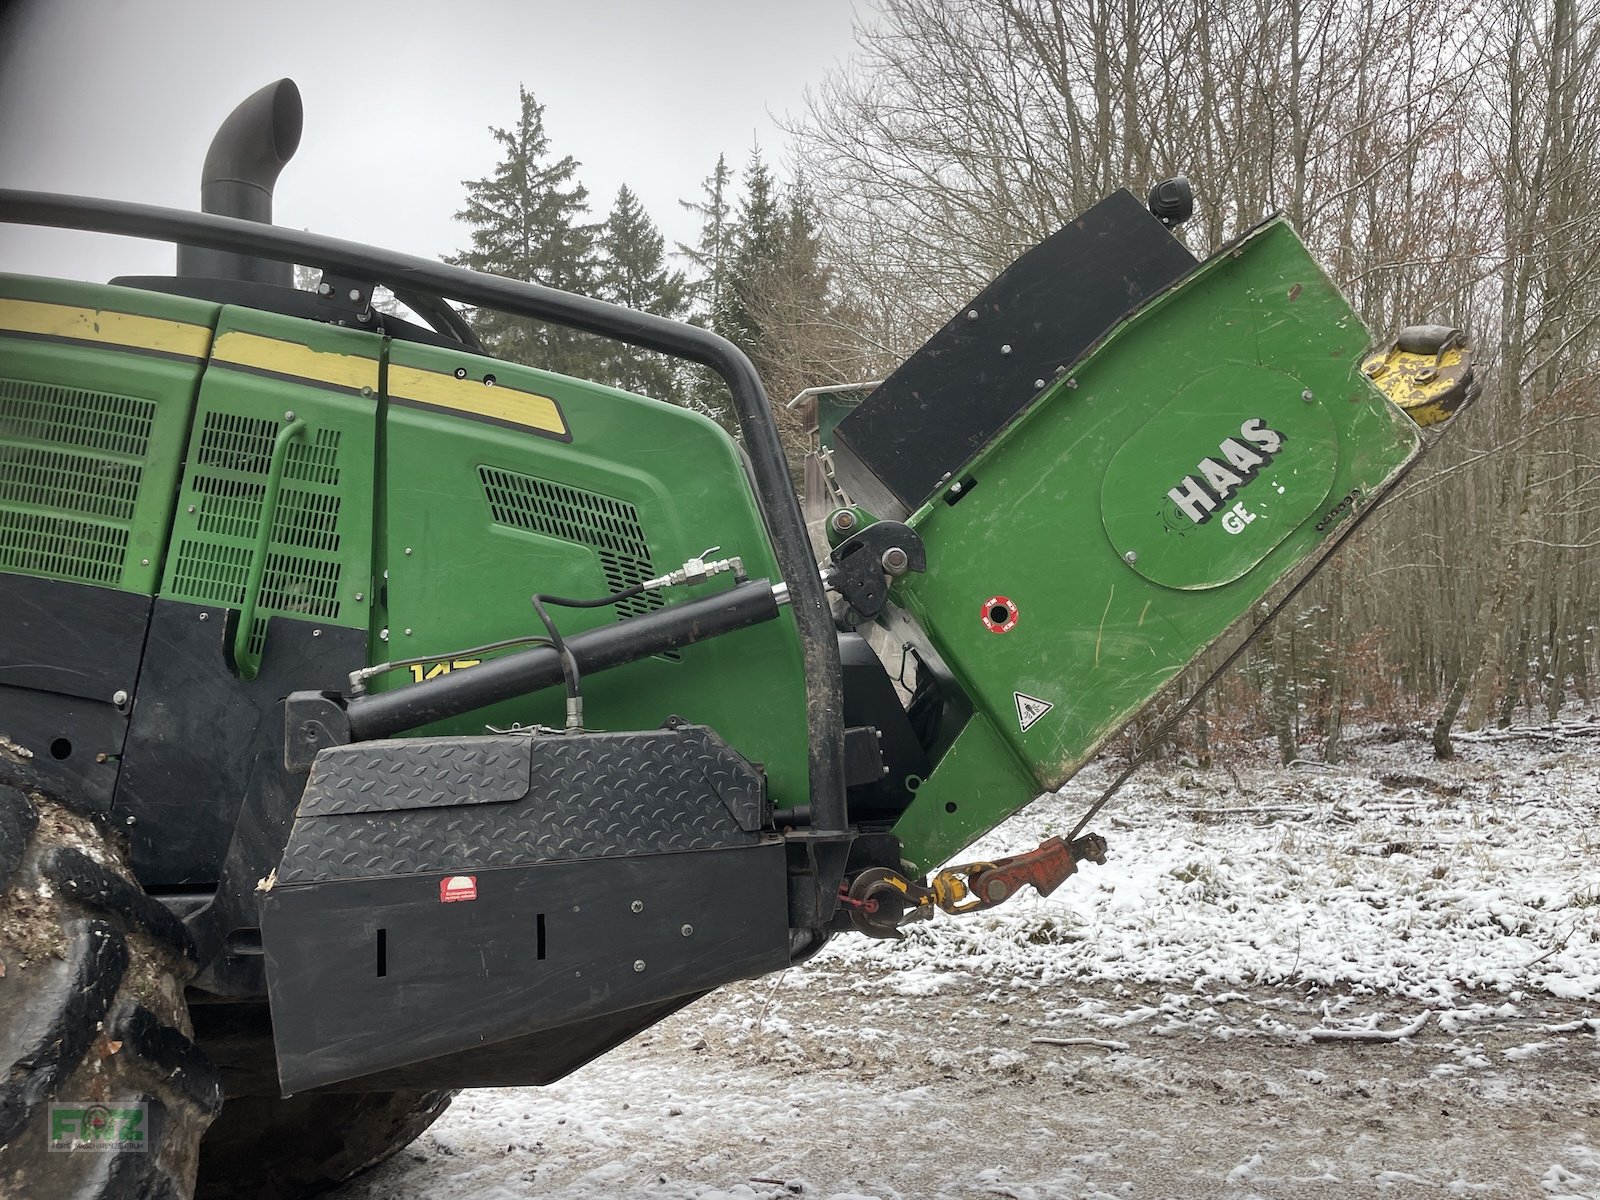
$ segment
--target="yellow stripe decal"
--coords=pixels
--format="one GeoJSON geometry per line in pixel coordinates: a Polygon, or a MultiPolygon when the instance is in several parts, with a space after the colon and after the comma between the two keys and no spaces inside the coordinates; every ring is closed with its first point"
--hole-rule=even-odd
{"type": "Polygon", "coordinates": [[[204,359],[209,351],[212,331],[209,327],[127,313],[16,299],[0,299],[0,332],[14,332],[161,352],[196,359],[204,359]]]}
{"type": "Polygon", "coordinates": [[[559,406],[550,397],[499,386],[489,387],[476,380],[456,378],[450,374],[391,364],[387,375],[390,398],[452,410],[532,429],[563,438],[570,435],[559,406]]]}
{"type": "Polygon", "coordinates": [[[357,356],[319,351],[304,344],[238,331],[230,331],[218,337],[213,355],[214,361],[227,365],[239,366],[354,390],[377,387],[378,367],[376,360],[357,356]]]}

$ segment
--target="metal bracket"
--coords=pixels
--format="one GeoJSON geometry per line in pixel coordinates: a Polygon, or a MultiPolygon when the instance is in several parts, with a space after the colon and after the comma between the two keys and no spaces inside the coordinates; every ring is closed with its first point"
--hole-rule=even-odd
{"type": "Polygon", "coordinates": [[[284,767],[290,773],[303,774],[309,771],[318,753],[325,748],[349,744],[352,740],[347,712],[342,704],[332,696],[316,691],[291,692],[284,704],[284,767]]]}
{"type": "Polygon", "coordinates": [[[372,281],[333,272],[325,269],[317,286],[316,293],[321,300],[342,314],[348,313],[353,315],[357,324],[361,326],[371,326],[375,318],[372,302],[375,285],[372,281]]]}
{"type": "Polygon", "coordinates": [[[828,573],[828,585],[842,596],[862,619],[869,620],[881,613],[888,599],[889,588],[885,578],[926,571],[926,551],[920,536],[904,523],[884,521],[870,525],[838,544],[830,555],[831,568],[828,573]]]}

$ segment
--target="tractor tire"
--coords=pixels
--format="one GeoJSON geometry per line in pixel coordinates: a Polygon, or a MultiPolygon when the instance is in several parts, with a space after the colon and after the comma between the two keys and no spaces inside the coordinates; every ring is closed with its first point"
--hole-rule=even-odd
{"type": "Polygon", "coordinates": [[[295,1200],[323,1192],[384,1161],[415,1139],[445,1111],[454,1095],[451,1091],[420,1092],[312,1093],[286,1098],[250,1095],[229,1099],[201,1143],[197,1200],[295,1200]]]}
{"type": "Polygon", "coordinates": [[[0,755],[0,1196],[84,1200],[184,1200],[192,1194],[202,1133],[222,1104],[220,1077],[194,1042],[183,989],[194,968],[194,945],[184,925],[136,883],[113,839],[96,823],[45,792],[25,765],[0,755]]]}

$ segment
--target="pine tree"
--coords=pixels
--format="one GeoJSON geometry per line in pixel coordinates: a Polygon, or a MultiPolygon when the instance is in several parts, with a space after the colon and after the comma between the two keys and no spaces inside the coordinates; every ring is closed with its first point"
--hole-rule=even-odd
{"type": "MultiPolygon", "coordinates": [[[[602,261],[598,296],[608,301],[664,317],[680,318],[688,307],[688,284],[682,272],[667,269],[664,252],[664,239],[634,193],[623,184],[600,234],[602,261]]],[[[600,377],[619,387],[666,401],[679,401],[682,386],[681,373],[674,359],[613,343],[609,345],[600,377]]]]}
{"type": "MultiPolygon", "coordinates": [[[[488,178],[464,181],[468,201],[455,218],[471,226],[471,248],[444,259],[450,264],[590,295],[597,284],[596,227],[587,222],[587,190],[574,179],[579,164],[570,154],[552,161],[542,105],[519,84],[520,115],[513,129],[490,128],[504,156],[488,178]]],[[[484,310],[472,314],[473,327],[489,354],[581,377],[594,373],[601,357],[599,340],[564,328],[484,310]]]]}
{"type": "Polygon", "coordinates": [[[733,205],[729,192],[733,177],[724,155],[719,155],[715,169],[702,183],[703,197],[700,201],[679,201],[681,207],[700,216],[702,220],[701,235],[694,248],[678,242],[677,252],[690,263],[699,277],[690,285],[698,322],[718,331],[726,319],[728,302],[731,295],[730,278],[734,254],[734,234],[733,205]]]}
{"type": "Polygon", "coordinates": [[[722,328],[715,330],[750,351],[762,337],[762,326],[755,310],[759,307],[756,298],[765,287],[783,237],[784,215],[780,207],[774,178],[762,159],[760,148],[755,146],[743,175],[744,193],[733,238],[733,258],[730,276],[732,292],[722,328]]]}
{"type": "MultiPolygon", "coordinates": [[[[677,243],[678,254],[688,261],[697,277],[689,285],[694,322],[721,333],[728,327],[733,296],[732,276],[736,231],[731,194],[733,178],[725,156],[720,154],[713,172],[702,182],[702,198],[697,201],[680,201],[681,207],[702,217],[701,233],[695,247],[677,243]]],[[[731,431],[737,427],[732,412],[730,395],[723,381],[707,368],[693,367],[688,369],[683,395],[686,406],[712,417],[731,431]]]]}

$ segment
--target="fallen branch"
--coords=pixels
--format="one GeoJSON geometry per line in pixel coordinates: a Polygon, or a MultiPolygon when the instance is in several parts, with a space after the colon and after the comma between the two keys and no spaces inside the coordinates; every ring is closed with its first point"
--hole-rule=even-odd
{"type": "Polygon", "coordinates": [[[1113,1040],[1084,1037],[1054,1038],[1050,1037],[1035,1037],[1030,1040],[1035,1044],[1062,1046],[1092,1046],[1115,1052],[1123,1052],[1129,1049],[1128,1043],[1113,1040]]]}
{"type": "Polygon", "coordinates": [[[1568,723],[1539,727],[1512,727],[1504,729],[1469,731],[1453,735],[1459,740],[1479,743],[1500,742],[1516,740],[1545,741],[1562,741],[1600,735],[1600,723],[1584,722],[1580,723],[1568,723]]]}
{"type": "Polygon", "coordinates": [[[1412,1021],[1394,1030],[1343,1028],[1317,1028],[1301,1031],[1313,1041],[1322,1042],[1392,1042],[1418,1034],[1426,1024],[1431,1014],[1425,1011],[1412,1021]]]}
{"type": "Polygon", "coordinates": [[[1567,938],[1562,938],[1555,946],[1522,966],[1519,970],[1525,971],[1565,950],[1567,943],[1570,938],[1570,933],[1567,938]]]}
{"type": "Polygon", "coordinates": [[[1311,809],[1300,807],[1275,806],[1252,806],[1248,807],[1216,808],[1185,808],[1184,813],[1193,819],[1218,818],[1226,816],[1283,817],[1310,820],[1314,815],[1311,809]]]}

